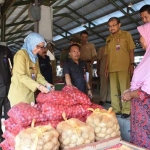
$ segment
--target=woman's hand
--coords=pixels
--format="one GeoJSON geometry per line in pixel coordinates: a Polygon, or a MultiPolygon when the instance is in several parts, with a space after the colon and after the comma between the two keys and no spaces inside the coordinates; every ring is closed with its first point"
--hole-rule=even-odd
{"type": "Polygon", "coordinates": [[[40,85],[37,87],[38,89],[39,90],[43,93],[49,93],[51,91],[42,85],[40,85]]]}
{"type": "Polygon", "coordinates": [[[49,83],[47,83],[46,82],[45,87],[51,91],[55,90],[53,85],[49,83]]]}
{"type": "Polygon", "coordinates": [[[128,101],[132,99],[131,95],[131,91],[127,90],[129,91],[124,92],[122,96],[122,101],[128,101]]]}

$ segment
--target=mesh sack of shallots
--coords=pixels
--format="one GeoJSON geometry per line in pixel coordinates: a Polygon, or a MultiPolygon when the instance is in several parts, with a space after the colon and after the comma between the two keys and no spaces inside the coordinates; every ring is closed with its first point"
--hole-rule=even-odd
{"type": "Polygon", "coordinates": [[[14,106],[9,110],[8,115],[8,116],[14,120],[14,122],[15,122],[23,126],[27,126],[30,125],[33,119],[36,119],[37,122],[42,121],[46,121],[47,119],[37,108],[26,103],[21,102],[21,103],[18,104],[14,106]]]}
{"type": "Polygon", "coordinates": [[[24,127],[19,124],[15,123],[13,119],[11,118],[8,119],[4,121],[5,129],[6,130],[14,134],[17,134],[22,130],[26,128],[24,127]]]}
{"type": "Polygon", "coordinates": [[[78,103],[78,101],[77,101],[70,96],[71,95],[63,91],[53,91],[46,94],[42,93],[39,93],[36,99],[37,102],[39,103],[43,103],[48,102],[55,105],[59,105],[57,104],[68,106],[73,105],[78,103]]]}
{"type": "Polygon", "coordinates": [[[95,109],[95,110],[90,108],[88,109],[94,112],[89,116],[87,118],[86,123],[93,127],[95,132],[96,140],[97,141],[99,141],[103,139],[106,139],[117,136],[120,136],[120,127],[118,123],[118,121],[115,114],[112,110],[112,108],[108,108],[110,109],[108,111],[104,109],[95,109]]]}
{"type": "Polygon", "coordinates": [[[76,100],[78,104],[82,104],[91,105],[92,104],[89,97],[84,93],[79,90],[75,87],[71,86],[65,86],[62,90],[62,91],[67,92],[70,96],[71,97],[75,100],[76,100]]]}
{"type": "Polygon", "coordinates": [[[50,125],[45,125],[47,126],[43,126],[31,127],[21,131],[16,137],[15,140],[15,150],[59,150],[59,144],[60,146],[58,139],[59,134],[58,133],[56,129],[55,129],[50,125]]]}
{"type": "Polygon", "coordinates": [[[65,121],[60,122],[57,126],[57,128],[56,128],[60,135],[59,137],[60,145],[61,149],[67,149],[78,146],[82,144],[85,144],[94,142],[95,138],[94,130],[93,127],[92,127],[85,123],[75,118],[72,118],[68,120],[66,118],[65,121]]]}

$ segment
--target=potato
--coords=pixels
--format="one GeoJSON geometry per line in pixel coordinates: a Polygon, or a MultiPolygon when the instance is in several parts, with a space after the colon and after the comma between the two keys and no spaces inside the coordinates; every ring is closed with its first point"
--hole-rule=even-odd
{"type": "Polygon", "coordinates": [[[71,148],[76,146],[76,144],[74,144],[70,143],[69,146],[71,148]]]}
{"type": "Polygon", "coordinates": [[[100,122],[98,126],[103,128],[104,127],[108,126],[107,125],[107,123],[101,122],[101,124],[100,122]]]}
{"type": "Polygon", "coordinates": [[[83,144],[84,143],[84,139],[82,137],[80,138],[79,138],[76,144],[79,145],[83,144]]]}
{"type": "Polygon", "coordinates": [[[98,117],[93,120],[93,121],[96,127],[100,122],[100,121],[98,117]]]}
{"type": "Polygon", "coordinates": [[[43,146],[43,150],[48,150],[53,149],[54,146],[52,142],[48,142],[43,146]]]}
{"type": "Polygon", "coordinates": [[[101,133],[106,133],[107,129],[107,127],[102,127],[101,130],[100,134],[101,133]]]}
{"type": "Polygon", "coordinates": [[[114,130],[112,128],[108,128],[106,132],[107,136],[108,135],[112,134],[114,130]]]}
{"type": "Polygon", "coordinates": [[[110,135],[106,135],[104,139],[107,139],[112,137],[110,135]]]}
{"type": "Polygon", "coordinates": [[[75,134],[74,133],[71,137],[71,143],[76,143],[78,139],[77,135],[75,134]]]}
{"type": "Polygon", "coordinates": [[[82,137],[85,139],[88,139],[89,138],[89,134],[87,132],[83,132],[85,133],[82,133],[82,137]]]}
{"type": "Polygon", "coordinates": [[[57,137],[53,137],[51,141],[54,145],[58,145],[58,138],[57,137]]]}
{"type": "Polygon", "coordinates": [[[68,137],[62,141],[65,146],[69,145],[71,141],[70,138],[71,137],[68,137]]]}
{"type": "Polygon", "coordinates": [[[84,144],[86,144],[90,143],[90,140],[89,139],[85,139],[84,144]]]}
{"type": "Polygon", "coordinates": [[[114,125],[113,121],[109,121],[107,124],[108,129],[109,128],[113,126],[114,125]]]}
{"type": "Polygon", "coordinates": [[[117,132],[115,130],[111,135],[111,137],[113,137],[117,136],[117,132]]]}
{"type": "MultiPolygon", "coordinates": [[[[41,140],[45,143],[46,143],[52,139],[53,139],[53,135],[48,132],[44,132],[42,135],[41,140]]],[[[43,144],[43,143],[42,142],[42,144],[43,144]]]]}
{"type": "Polygon", "coordinates": [[[68,136],[67,132],[63,132],[61,133],[62,139],[66,139],[68,136]]]}
{"type": "Polygon", "coordinates": [[[100,133],[96,135],[100,138],[103,138],[107,135],[103,133],[100,133]]]}
{"type": "Polygon", "coordinates": [[[100,127],[95,127],[95,133],[99,133],[100,132],[102,128],[100,127]]]}

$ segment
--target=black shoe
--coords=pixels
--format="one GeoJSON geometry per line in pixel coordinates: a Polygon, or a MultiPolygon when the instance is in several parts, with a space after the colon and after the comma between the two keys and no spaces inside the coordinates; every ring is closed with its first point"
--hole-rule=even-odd
{"type": "Polygon", "coordinates": [[[116,113],[116,115],[123,115],[120,113],[116,113]]]}
{"type": "Polygon", "coordinates": [[[100,100],[99,105],[103,106],[104,104],[105,103],[101,101],[100,100]]]}
{"type": "Polygon", "coordinates": [[[121,118],[125,118],[124,119],[129,117],[131,115],[129,114],[123,114],[122,113],[121,118]]]}

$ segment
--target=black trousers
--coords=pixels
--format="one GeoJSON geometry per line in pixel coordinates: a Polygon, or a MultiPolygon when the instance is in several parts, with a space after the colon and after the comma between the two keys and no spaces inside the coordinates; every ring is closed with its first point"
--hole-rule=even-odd
{"type": "MultiPolygon", "coordinates": [[[[4,112],[4,118],[7,119],[9,118],[7,114],[7,113],[10,109],[10,103],[7,97],[0,97],[0,118],[2,118],[2,106],[4,109],[3,108],[4,112]]],[[[0,138],[1,138],[3,133],[2,128],[1,119],[0,121],[0,138]]]]}

